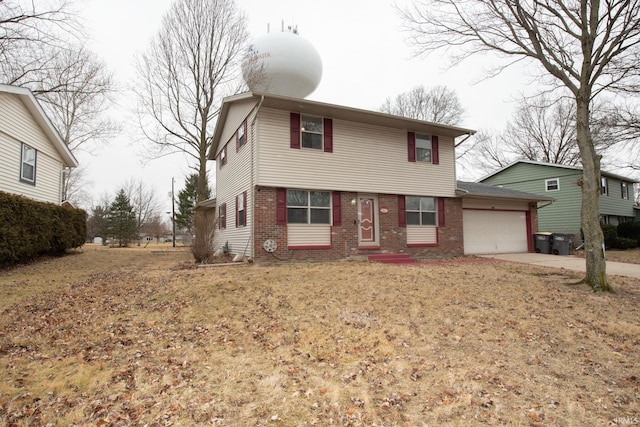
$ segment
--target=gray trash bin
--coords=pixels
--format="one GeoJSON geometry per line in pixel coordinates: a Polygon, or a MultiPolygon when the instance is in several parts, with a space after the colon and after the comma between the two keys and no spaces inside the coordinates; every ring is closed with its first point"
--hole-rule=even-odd
{"type": "Polygon", "coordinates": [[[552,253],[556,255],[571,255],[572,249],[572,240],[573,236],[570,234],[554,233],[552,235],[552,253]]]}
{"type": "Polygon", "coordinates": [[[552,233],[544,232],[534,233],[534,247],[536,253],[551,254],[552,246],[552,233]]]}

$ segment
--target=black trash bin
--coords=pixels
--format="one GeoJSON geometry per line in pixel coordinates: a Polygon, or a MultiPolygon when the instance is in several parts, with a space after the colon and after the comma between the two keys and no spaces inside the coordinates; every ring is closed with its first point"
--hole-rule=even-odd
{"type": "Polygon", "coordinates": [[[534,247],[536,253],[551,254],[552,248],[552,233],[544,232],[534,233],[534,247]]]}
{"type": "Polygon", "coordinates": [[[552,253],[556,255],[571,255],[572,249],[572,243],[573,235],[570,234],[554,233],[552,235],[552,253]]]}

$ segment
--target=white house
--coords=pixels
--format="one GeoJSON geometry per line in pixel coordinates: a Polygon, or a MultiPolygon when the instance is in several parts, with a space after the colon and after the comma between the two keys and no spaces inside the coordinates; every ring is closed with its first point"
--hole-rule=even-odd
{"type": "Polygon", "coordinates": [[[35,200],[58,204],[62,202],[62,194],[63,174],[65,169],[77,167],[78,163],[55,129],[31,91],[25,88],[0,84],[0,191],[21,195],[35,200]]]}

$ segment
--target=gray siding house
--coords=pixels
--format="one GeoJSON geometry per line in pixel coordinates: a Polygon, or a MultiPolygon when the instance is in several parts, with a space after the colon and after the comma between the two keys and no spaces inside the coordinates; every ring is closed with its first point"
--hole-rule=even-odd
{"type": "MultiPolygon", "coordinates": [[[[582,169],[577,167],[531,161],[519,160],[477,181],[485,184],[523,191],[553,198],[555,201],[551,204],[541,203],[538,207],[538,222],[539,230],[580,235],[581,201],[581,189],[578,183],[582,176],[582,169]]],[[[633,179],[602,171],[602,179],[600,205],[600,214],[601,222],[616,225],[623,222],[633,221],[635,217],[633,184],[637,181],[633,179]]]]}

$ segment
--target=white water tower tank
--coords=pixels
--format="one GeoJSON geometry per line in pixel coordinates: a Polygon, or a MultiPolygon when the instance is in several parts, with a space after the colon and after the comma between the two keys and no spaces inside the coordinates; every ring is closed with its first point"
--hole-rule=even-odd
{"type": "Polygon", "coordinates": [[[269,33],[255,39],[249,47],[243,62],[243,77],[251,91],[262,92],[297,98],[304,98],[311,94],[317,87],[322,77],[322,61],[314,46],[295,32],[279,32],[269,33]]]}

